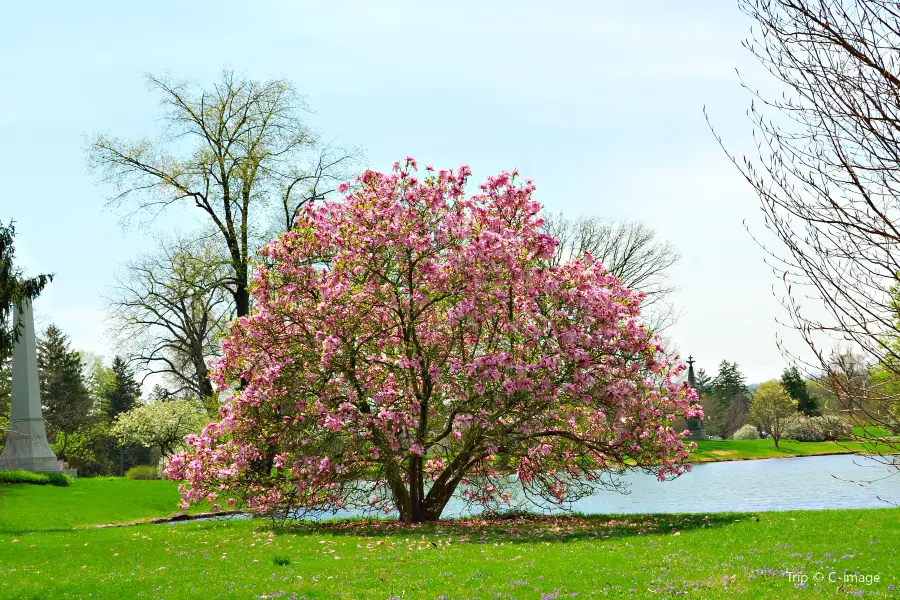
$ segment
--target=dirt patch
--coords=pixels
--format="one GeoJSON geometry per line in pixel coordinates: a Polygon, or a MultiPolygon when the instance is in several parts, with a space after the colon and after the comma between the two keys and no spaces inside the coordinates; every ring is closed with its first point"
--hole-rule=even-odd
{"type": "Polygon", "coordinates": [[[718,456],[731,456],[736,455],[740,452],[736,450],[714,450],[709,453],[718,456]]]}

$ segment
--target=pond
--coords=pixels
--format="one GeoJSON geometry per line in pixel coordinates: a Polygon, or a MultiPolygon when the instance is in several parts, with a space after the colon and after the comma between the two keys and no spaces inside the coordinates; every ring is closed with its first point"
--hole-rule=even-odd
{"type": "MultiPolygon", "coordinates": [[[[763,511],[817,509],[884,508],[900,504],[900,472],[870,458],[852,455],[825,456],[716,462],[695,465],[692,471],[671,481],[659,482],[655,476],[634,472],[623,477],[629,488],[628,495],[612,491],[600,491],[575,503],[573,509],[586,514],[763,511]]],[[[454,502],[445,509],[444,516],[459,516],[463,504],[454,502]]]]}
{"type": "MultiPolygon", "coordinates": [[[[624,478],[629,487],[629,494],[622,494],[611,491],[600,491],[575,503],[574,510],[589,514],[743,512],[815,509],[885,508],[900,504],[900,473],[870,458],[852,455],[825,456],[717,462],[696,465],[693,470],[672,481],[658,482],[655,476],[629,472],[624,478]]],[[[464,516],[466,508],[462,502],[452,500],[444,510],[443,517],[464,516]]],[[[322,518],[341,518],[360,515],[356,512],[343,511],[322,518]]]]}
{"type": "Polygon", "coordinates": [[[900,502],[900,473],[870,458],[851,455],[824,456],[736,461],[699,464],[689,473],[669,482],[657,482],[655,477],[634,473],[626,476],[631,494],[623,495],[611,492],[600,492],[577,503],[575,509],[587,513],[642,513],[764,511],[814,509],[886,508],[900,502]]]}

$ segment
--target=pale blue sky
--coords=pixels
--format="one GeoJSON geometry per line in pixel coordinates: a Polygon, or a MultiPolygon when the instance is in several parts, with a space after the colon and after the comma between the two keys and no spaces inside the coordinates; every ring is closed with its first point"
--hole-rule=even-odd
{"type": "Polygon", "coordinates": [[[292,80],[314,109],[311,124],[336,143],[364,148],[368,166],[382,171],[407,154],[445,168],[468,162],[477,178],[515,167],[536,181],[538,199],[552,211],[643,221],[679,248],[684,257],[672,273],[681,290],[674,298],[684,315],[668,333],[679,349],[711,372],[722,358],[738,362],[752,382],[778,376],[785,363],[775,344],[776,317],[783,314],[771,292],[775,280],[741,221],[762,230],[758,200],[718,147],[702,116],[704,103],[728,146],[739,153],[751,150],[748,94],[740,88],[735,68],[759,87],[772,86],[741,44],[751,25],[732,0],[629,2],[400,2],[157,2],[141,5],[119,2],[49,2],[8,4],[0,21],[0,220],[16,220],[18,260],[30,273],[53,271],[58,277],[35,305],[42,322],[59,324],[77,347],[110,356],[101,297],[123,262],[150,245],[154,230],[121,229],[118,214],[103,207],[107,192],[86,169],[85,148],[87,137],[102,132],[130,139],[159,132],[157,97],[148,91],[142,74],[149,72],[212,83],[225,65],[254,78],[284,77],[292,80]]]}

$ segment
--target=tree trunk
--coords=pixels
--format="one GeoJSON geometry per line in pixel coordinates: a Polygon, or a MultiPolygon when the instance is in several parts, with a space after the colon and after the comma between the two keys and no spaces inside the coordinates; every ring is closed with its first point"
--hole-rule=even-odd
{"type": "Polygon", "coordinates": [[[216,395],[209,377],[209,371],[203,358],[203,357],[198,356],[195,365],[195,369],[197,376],[197,380],[198,390],[202,399],[211,397],[216,395]]]}
{"type": "Polygon", "coordinates": [[[245,277],[237,283],[236,289],[233,295],[235,303],[236,313],[237,317],[245,316],[249,315],[250,309],[250,298],[247,281],[246,280],[246,272],[244,272],[245,277]]]}
{"type": "Polygon", "coordinates": [[[433,522],[439,520],[446,505],[453,494],[456,485],[436,483],[423,498],[414,491],[415,486],[408,492],[401,481],[399,491],[395,485],[391,486],[394,493],[395,503],[400,514],[400,520],[407,523],[416,523],[433,522]],[[415,496],[416,500],[412,501],[415,496]]]}

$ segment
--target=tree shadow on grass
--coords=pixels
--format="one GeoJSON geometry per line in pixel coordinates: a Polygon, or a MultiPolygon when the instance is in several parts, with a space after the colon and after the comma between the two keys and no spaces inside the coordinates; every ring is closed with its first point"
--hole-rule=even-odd
{"type": "Polygon", "coordinates": [[[743,521],[759,522],[760,515],[753,513],[648,514],[644,515],[590,515],[574,514],[551,516],[523,513],[515,513],[507,515],[443,520],[435,523],[409,524],[387,519],[352,519],[323,522],[297,522],[271,527],[276,534],[323,535],[344,535],[362,537],[448,536],[459,542],[488,543],[498,542],[517,543],[562,542],[619,538],[635,536],[678,534],[696,529],[712,529],[743,521]]]}

